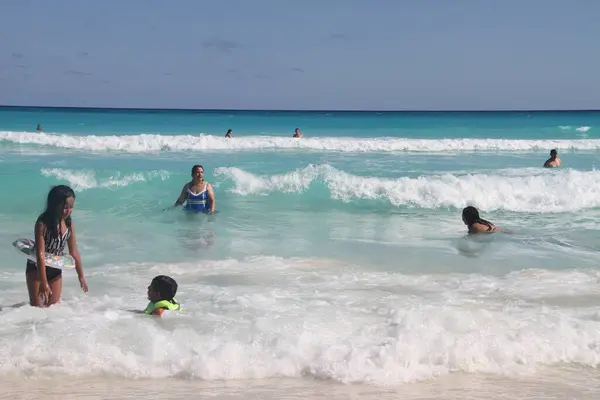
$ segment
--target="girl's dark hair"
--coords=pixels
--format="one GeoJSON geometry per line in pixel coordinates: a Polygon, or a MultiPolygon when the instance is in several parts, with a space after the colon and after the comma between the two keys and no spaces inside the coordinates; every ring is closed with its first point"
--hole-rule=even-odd
{"type": "MultiPolygon", "coordinates": [[[[38,222],[42,222],[45,226],[46,230],[50,232],[50,236],[55,238],[59,236],[59,224],[63,214],[66,201],[69,197],[75,198],[75,193],[69,186],[63,185],[57,185],[50,190],[47,197],[47,203],[45,211],[38,217],[38,222]]],[[[67,227],[71,227],[71,217],[69,216],[65,221],[67,227]]]]}
{"type": "Polygon", "coordinates": [[[467,225],[470,226],[474,224],[474,223],[478,223],[483,224],[489,226],[493,226],[489,221],[485,220],[480,217],[479,212],[474,206],[466,206],[462,212],[462,216],[467,225]]]}

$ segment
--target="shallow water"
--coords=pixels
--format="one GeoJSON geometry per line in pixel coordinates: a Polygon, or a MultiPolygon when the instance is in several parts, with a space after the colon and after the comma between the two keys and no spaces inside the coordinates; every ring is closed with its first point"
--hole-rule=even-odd
{"type": "MultiPolygon", "coordinates": [[[[56,374],[93,380],[141,378],[184,378],[195,382],[288,379],[303,388],[306,380],[401,388],[404,397],[413,390],[432,398],[451,397],[452,388],[440,395],[438,383],[461,375],[476,398],[480,384],[496,397],[517,393],[505,379],[547,382],[557,397],[568,380],[552,389],[551,381],[570,367],[580,371],[600,365],[599,273],[600,175],[595,168],[600,141],[594,134],[600,120],[599,113],[457,114],[264,113],[90,112],[2,109],[0,113],[0,173],[4,190],[0,192],[0,275],[0,374],[10,377],[56,374]],[[64,271],[63,303],[48,309],[9,306],[27,300],[23,258],[9,244],[17,237],[33,237],[33,224],[51,184],[68,183],[78,194],[73,215],[90,291],[86,296],[79,289],[74,271],[64,271]],[[174,202],[195,163],[203,164],[216,193],[218,214],[190,216],[177,209],[162,211],[174,202]],[[180,284],[177,296],[186,311],[159,321],[126,311],[146,307],[145,291],[153,275],[170,274],[180,284]],[[515,233],[467,239],[459,211],[470,203],[480,208],[483,217],[515,233]],[[551,146],[557,147],[565,168],[549,170],[541,168],[551,146]],[[26,121],[43,124],[49,134],[23,133],[26,121]],[[296,125],[308,136],[300,141],[288,138],[296,125]],[[238,137],[228,140],[221,137],[230,126],[238,137]]],[[[586,390],[569,388],[574,396],[586,390]]]]}

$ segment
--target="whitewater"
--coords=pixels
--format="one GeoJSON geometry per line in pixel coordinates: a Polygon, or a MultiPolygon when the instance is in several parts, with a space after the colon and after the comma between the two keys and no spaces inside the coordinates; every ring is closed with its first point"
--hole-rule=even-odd
{"type": "Polygon", "coordinates": [[[587,398],[600,388],[600,233],[600,174],[596,165],[600,151],[600,112],[484,113],[204,112],[131,110],[0,108],[0,260],[0,375],[9,393],[27,390],[33,397],[70,388],[81,396],[97,393],[108,384],[115,388],[114,398],[130,398],[142,388],[152,388],[169,381],[172,399],[201,394],[212,398],[356,398],[587,398]],[[32,237],[34,223],[51,185],[69,184],[77,194],[73,217],[90,292],[81,293],[74,271],[64,271],[63,302],[46,310],[26,306],[25,259],[10,246],[16,237],[32,237]],[[171,207],[195,164],[202,164],[215,191],[218,214],[191,216],[171,207]],[[177,296],[185,312],[158,320],[128,312],[146,307],[146,289],[154,275],[170,274],[179,284],[177,296]],[[483,217],[514,232],[468,239],[460,212],[468,204],[479,208],[483,217]],[[541,167],[554,147],[564,163],[560,170],[541,167]],[[291,139],[294,127],[300,127],[306,138],[291,139]],[[37,123],[44,125],[44,132],[34,132],[37,123]],[[233,128],[233,139],[222,137],[233,128]]]}

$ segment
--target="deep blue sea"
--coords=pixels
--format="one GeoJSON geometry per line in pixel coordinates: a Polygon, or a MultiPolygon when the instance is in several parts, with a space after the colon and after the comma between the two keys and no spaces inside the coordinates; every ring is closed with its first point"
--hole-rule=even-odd
{"type": "Polygon", "coordinates": [[[399,385],[461,374],[522,375],[568,367],[585,369],[600,366],[600,171],[600,112],[370,112],[178,111],[35,108],[0,108],[0,306],[0,374],[58,374],[78,376],[181,377],[211,381],[266,378],[317,379],[356,384],[399,385]],[[74,270],[65,270],[62,304],[46,309],[6,307],[27,300],[24,259],[10,244],[16,237],[33,237],[34,223],[51,185],[69,184],[77,194],[73,217],[90,292],[80,292],[74,270]],[[132,314],[125,310],[146,307],[146,287],[158,273],[176,278],[185,313],[159,321],[132,314]],[[218,214],[189,216],[180,209],[163,210],[174,203],[195,164],[202,164],[215,191],[218,214]],[[460,211],[467,205],[476,205],[484,218],[515,233],[468,239],[460,211]],[[558,150],[564,167],[549,170],[541,167],[553,148],[558,150]],[[233,139],[223,138],[227,129],[233,129],[233,139]],[[305,137],[291,138],[296,127],[305,137]]]}

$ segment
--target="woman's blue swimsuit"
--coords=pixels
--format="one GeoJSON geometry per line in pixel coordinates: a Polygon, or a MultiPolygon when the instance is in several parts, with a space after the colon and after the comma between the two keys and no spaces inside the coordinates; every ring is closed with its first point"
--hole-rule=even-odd
{"type": "Polygon", "coordinates": [[[187,195],[185,209],[188,211],[197,212],[201,212],[205,213],[210,211],[210,206],[207,191],[207,183],[205,183],[202,191],[198,193],[192,192],[188,186],[187,191],[187,195]]]}

